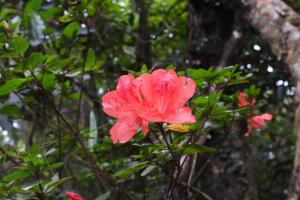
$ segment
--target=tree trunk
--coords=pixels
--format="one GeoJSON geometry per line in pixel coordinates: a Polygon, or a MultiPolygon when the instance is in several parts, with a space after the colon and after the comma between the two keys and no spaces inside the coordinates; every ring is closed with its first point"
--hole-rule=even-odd
{"type": "Polygon", "coordinates": [[[295,200],[299,199],[300,187],[300,131],[299,127],[300,119],[300,106],[299,102],[300,92],[300,35],[299,27],[300,23],[300,16],[290,7],[280,0],[239,0],[238,3],[244,8],[245,14],[245,18],[248,22],[260,35],[269,45],[274,55],[288,67],[291,74],[295,80],[297,85],[296,100],[296,109],[295,118],[297,138],[296,147],[296,152],[292,175],[290,182],[288,196],[288,200],[295,200]]]}
{"type": "Polygon", "coordinates": [[[139,18],[138,33],[136,40],[136,53],[135,51],[136,57],[136,63],[139,65],[146,64],[149,68],[152,64],[151,59],[151,49],[149,32],[148,27],[148,5],[146,1],[140,0],[135,0],[136,6],[139,14],[139,18]]]}
{"type": "MultiPolygon", "coordinates": [[[[213,142],[212,146],[220,146],[219,150],[213,158],[201,156],[196,160],[192,155],[188,157],[179,177],[179,183],[181,183],[181,188],[178,186],[176,194],[183,196],[176,197],[181,200],[187,195],[187,191],[184,191],[182,185],[190,189],[195,185],[198,186],[194,188],[201,191],[202,197],[214,199],[244,199],[247,192],[254,181],[248,177],[252,169],[249,164],[251,158],[251,154],[242,135],[247,127],[244,127],[233,134],[229,134],[225,137],[225,133],[211,133],[213,142]],[[202,172],[194,171],[195,166],[202,172]],[[201,161],[196,165],[195,160],[201,161]]],[[[195,68],[222,67],[233,64],[236,57],[240,49],[240,42],[243,37],[244,29],[239,18],[239,13],[226,4],[218,1],[204,1],[190,0],[188,4],[189,10],[189,33],[188,44],[191,66],[195,68]]],[[[206,140],[202,138],[197,142],[202,145],[206,140]]]]}
{"type": "MultiPolygon", "coordinates": [[[[241,34],[239,29],[234,32],[235,18],[235,11],[223,5],[216,1],[204,1],[190,0],[188,5],[189,11],[189,28],[188,47],[190,59],[191,66],[195,68],[207,68],[211,66],[218,66],[223,57],[224,60],[224,53],[225,47],[228,43],[231,37],[235,35],[237,40],[240,38],[241,34]]],[[[222,62],[225,64],[229,63],[230,59],[222,62]]],[[[235,52],[231,52],[229,57],[235,54],[235,52]]]]}

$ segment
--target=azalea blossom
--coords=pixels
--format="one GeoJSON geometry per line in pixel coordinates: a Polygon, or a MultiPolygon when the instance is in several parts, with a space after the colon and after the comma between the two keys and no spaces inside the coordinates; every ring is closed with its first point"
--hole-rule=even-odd
{"type": "MultiPolygon", "coordinates": [[[[240,93],[238,97],[238,107],[240,108],[245,107],[250,105],[250,100],[248,98],[247,94],[243,92],[240,92],[240,93]]],[[[256,99],[254,98],[252,98],[252,103],[251,101],[252,106],[254,106],[256,102],[256,99]]]]}
{"type": "Polygon", "coordinates": [[[187,101],[194,95],[196,89],[196,85],[194,81],[190,78],[182,77],[178,77],[175,71],[171,70],[167,71],[162,69],[157,69],[151,74],[142,74],[140,78],[141,84],[140,90],[143,97],[143,100],[140,109],[138,109],[138,114],[143,118],[149,121],[156,122],[179,123],[193,123],[196,121],[189,107],[184,106],[187,101]]]}
{"type": "MultiPolygon", "coordinates": [[[[253,97],[252,100],[251,104],[253,107],[252,109],[248,111],[247,115],[249,126],[248,124],[248,129],[244,136],[247,137],[249,137],[252,132],[254,128],[262,129],[265,125],[265,121],[268,121],[272,119],[272,115],[267,113],[266,113],[259,115],[252,116],[252,112],[254,108],[256,101],[255,97],[254,99],[253,97]]],[[[241,91],[238,97],[238,106],[239,108],[243,107],[248,106],[250,105],[250,101],[248,98],[247,94],[241,91]]]]}
{"type": "Polygon", "coordinates": [[[268,113],[264,113],[264,114],[253,116],[249,118],[249,121],[250,125],[248,126],[248,130],[245,135],[245,137],[249,137],[252,132],[254,128],[262,129],[265,125],[265,121],[268,121],[272,119],[272,115],[268,113]]]}
{"type": "Polygon", "coordinates": [[[107,114],[118,119],[117,121],[110,131],[111,136],[113,143],[124,143],[128,141],[132,138],[140,127],[146,135],[148,131],[148,122],[186,123],[194,123],[196,120],[192,113],[191,109],[184,104],[194,95],[196,88],[195,82],[192,79],[184,77],[178,77],[174,70],[157,69],[150,74],[149,73],[145,73],[135,79],[132,75],[124,75],[120,77],[117,85],[116,90],[109,92],[103,96],[102,101],[103,111],[107,114]]]}
{"type": "Polygon", "coordinates": [[[74,192],[66,192],[66,197],[71,200],[83,200],[83,198],[78,194],[74,192]]]}
{"type": "Polygon", "coordinates": [[[148,131],[148,122],[137,115],[136,110],[138,106],[142,103],[142,98],[140,94],[139,95],[140,82],[131,75],[122,75],[119,79],[116,89],[108,93],[103,96],[102,101],[103,111],[107,114],[118,119],[115,125],[111,128],[110,132],[113,143],[119,142],[124,143],[130,140],[134,135],[138,128],[142,127],[145,135],[148,131]]]}

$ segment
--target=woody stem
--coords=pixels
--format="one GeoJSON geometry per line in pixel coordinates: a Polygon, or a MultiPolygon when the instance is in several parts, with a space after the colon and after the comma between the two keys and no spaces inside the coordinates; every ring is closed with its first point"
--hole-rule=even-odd
{"type": "Polygon", "coordinates": [[[180,165],[179,165],[177,157],[172,150],[167,138],[165,131],[163,127],[163,125],[161,122],[158,126],[162,134],[164,140],[170,153],[172,156],[174,163],[175,161],[176,166],[180,167],[180,165]]]}

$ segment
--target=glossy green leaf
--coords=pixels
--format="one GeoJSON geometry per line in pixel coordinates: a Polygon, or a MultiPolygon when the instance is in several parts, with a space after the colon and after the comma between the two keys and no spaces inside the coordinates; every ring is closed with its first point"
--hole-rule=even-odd
{"type": "Polygon", "coordinates": [[[44,54],[38,53],[34,53],[30,55],[26,60],[25,64],[26,68],[29,68],[27,69],[31,70],[37,67],[42,64],[45,58],[43,55],[44,54]]]}
{"type": "Polygon", "coordinates": [[[85,68],[86,70],[90,70],[94,67],[95,63],[95,51],[93,49],[89,48],[88,51],[85,64],[85,68]]]}
{"type": "Polygon", "coordinates": [[[41,13],[41,17],[45,20],[49,20],[53,18],[55,16],[61,13],[63,9],[59,7],[53,7],[49,9],[48,9],[41,13]]]}
{"type": "Polygon", "coordinates": [[[69,24],[68,24],[66,28],[63,31],[63,35],[68,39],[72,39],[74,38],[79,34],[80,30],[80,24],[77,22],[73,22],[69,24]]]}
{"type": "Polygon", "coordinates": [[[25,53],[29,46],[29,42],[28,44],[27,40],[20,36],[16,36],[18,37],[14,37],[11,42],[12,47],[16,53],[21,54],[21,55],[25,53]]]}
{"type": "Polygon", "coordinates": [[[32,13],[38,11],[42,3],[42,0],[30,0],[26,5],[23,13],[23,17],[24,25],[27,29],[30,28],[30,21],[32,13]]]}
{"type": "Polygon", "coordinates": [[[146,176],[147,175],[152,171],[158,167],[154,165],[150,165],[148,166],[147,166],[143,172],[142,171],[141,176],[146,176]]]}
{"type": "Polygon", "coordinates": [[[46,71],[43,75],[42,80],[42,84],[43,88],[47,90],[51,90],[55,85],[56,81],[56,76],[54,74],[47,72],[46,71]]]}
{"type": "Polygon", "coordinates": [[[0,96],[6,95],[12,92],[13,92],[19,88],[26,80],[26,79],[21,78],[17,78],[15,79],[14,79],[7,81],[4,85],[0,86],[0,96]]]}
{"type": "Polygon", "coordinates": [[[121,178],[126,179],[131,175],[145,168],[146,167],[147,167],[148,162],[146,161],[144,162],[138,163],[138,164],[132,167],[129,167],[121,170],[115,173],[113,176],[121,178]]]}
{"type": "Polygon", "coordinates": [[[12,104],[4,106],[0,109],[0,114],[9,115],[16,115],[20,114],[20,110],[16,105],[12,104]]]}
{"type": "Polygon", "coordinates": [[[187,145],[182,145],[180,149],[180,152],[184,154],[189,154],[206,153],[212,153],[216,151],[216,149],[214,148],[202,145],[192,144],[185,144],[187,145]]]}
{"type": "Polygon", "coordinates": [[[52,164],[45,168],[47,169],[44,170],[53,170],[61,167],[65,164],[63,162],[60,162],[52,164]]]}
{"type": "Polygon", "coordinates": [[[48,192],[54,189],[58,186],[64,183],[68,180],[72,178],[70,177],[65,177],[63,178],[62,178],[58,180],[53,180],[50,182],[46,184],[45,185],[45,190],[48,192]]]}
{"type": "Polygon", "coordinates": [[[27,171],[16,171],[4,177],[3,178],[4,181],[10,181],[22,179],[26,178],[32,175],[31,174],[31,173],[27,171]]]}

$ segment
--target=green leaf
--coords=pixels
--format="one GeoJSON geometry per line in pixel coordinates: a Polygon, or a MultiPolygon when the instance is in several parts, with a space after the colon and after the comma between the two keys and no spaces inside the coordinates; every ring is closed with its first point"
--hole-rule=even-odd
{"type": "Polygon", "coordinates": [[[22,186],[22,190],[26,192],[27,191],[33,191],[31,190],[39,186],[40,185],[40,181],[38,180],[35,181],[28,184],[27,182],[26,184],[22,186]]]}
{"type": "Polygon", "coordinates": [[[69,24],[68,24],[66,28],[63,31],[63,35],[68,39],[73,39],[79,34],[80,30],[80,24],[77,22],[73,22],[69,24]]]}
{"type": "Polygon", "coordinates": [[[45,165],[45,163],[44,159],[41,154],[38,154],[34,156],[30,156],[28,160],[33,166],[39,168],[37,167],[41,167],[45,165]]]}
{"type": "Polygon", "coordinates": [[[212,153],[216,151],[216,149],[214,148],[202,145],[190,144],[185,144],[187,145],[182,145],[180,149],[180,152],[184,154],[189,154],[206,153],[212,153]]]}
{"type": "Polygon", "coordinates": [[[95,63],[95,51],[93,49],[89,48],[88,51],[85,64],[85,68],[86,70],[90,70],[94,67],[95,63]]]}
{"type": "Polygon", "coordinates": [[[30,1],[26,4],[25,9],[27,9],[33,11],[37,11],[40,7],[42,3],[42,0],[32,0],[30,1]]]}
{"type": "Polygon", "coordinates": [[[210,93],[208,97],[208,101],[209,105],[213,106],[214,105],[218,102],[221,97],[223,93],[223,91],[221,90],[217,92],[214,92],[210,93]]]}
{"type": "Polygon", "coordinates": [[[47,169],[44,170],[53,170],[59,168],[65,164],[63,162],[59,162],[57,163],[52,164],[45,168],[47,169]]]}
{"type": "Polygon", "coordinates": [[[249,106],[245,106],[247,107],[238,108],[240,109],[231,110],[227,110],[224,112],[231,113],[238,113],[243,112],[249,110],[249,106]]]}
{"type": "Polygon", "coordinates": [[[27,79],[17,78],[15,79],[14,79],[7,81],[4,85],[0,86],[0,96],[6,95],[14,91],[20,87],[26,80],[27,79]]]}
{"type": "Polygon", "coordinates": [[[144,161],[146,162],[141,162],[136,165],[133,167],[129,167],[125,169],[123,169],[117,172],[112,176],[117,177],[121,178],[126,179],[131,175],[134,173],[135,173],[145,168],[146,166],[147,168],[148,161],[144,161]]]}
{"type": "Polygon", "coordinates": [[[14,37],[11,42],[12,47],[15,51],[17,53],[23,55],[25,53],[29,46],[29,44],[23,37],[17,36],[18,37],[14,37]]]}
{"type": "Polygon", "coordinates": [[[49,67],[48,69],[53,71],[54,72],[58,73],[62,71],[62,69],[68,66],[73,63],[73,59],[71,58],[64,59],[60,60],[55,57],[54,57],[50,59],[48,63],[49,67]]]}
{"type": "Polygon", "coordinates": [[[75,69],[71,71],[69,71],[66,75],[66,77],[75,77],[81,74],[82,72],[82,70],[80,69],[75,69]]]}
{"type": "Polygon", "coordinates": [[[195,80],[208,80],[212,78],[213,76],[213,72],[209,71],[211,70],[199,69],[187,69],[187,72],[190,77],[195,80]]]}
{"type": "Polygon", "coordinates": [[[20,114],[20,110],[19,109],[16,105],[12,104],[8,105],[7,105],[1,108],[0,110],[0,114],[9,115],[16,115],[20,114]]]}
{"type": "Polygon", "coordinates": [[[208,105],[208,97],[206,96],[201,96],[197,97],[193,99],[192,98],[192,103],[193,103],[200,106],[208,105]]]}
{"type": "Polygon", "coordinates": [[[165,146],[167,145],[161,144],[152,144],[148,145],[144,145],[140,147],[140,154],[146,155],[150,155],[156,152],[160,152],[168,147],[165,146]]]}
{"type": "Polygon", "coordinates": [[[59,7],[53,7],[49,9],[48,9],[45,11],[41,13],[41,18],[42,16],[43,20],[49,20],[53,18],[55,16],[59,14],[63,11],[63,9],[59,7]]]}
{"type": "Polygon", "coordinates": [[[97,197],[95,200],[106,200],[110,197],[111,193],[111,191],[108,191],[103,194],[97,197]]]}
{"type": "Polygon", "coordinates": [[[140,71],[142,75],[142,73],[147,73],[148,71],[147,67],[144,63],[144,66],[143,64],[140,71]]]}
{"type": "Polygon", "coordinates": [[[53,89],[54,86],[56,82],[56,76],[54,74],[47,72],[46,71],[43,75],[42,80],[42,85],[44,89],[49,90],[53,89]]]}
{"type": "Polygon", "coordinates": [[[45,185],[45,189],[46,191],[50,191],[65,182],[71,178],[72,177],[66,177],[62,178],[58,180],[54,180],[49,183],[45,185]]]}
{"type": "Polygon", "coordinates": [[[14,172],[4,177],[3,178],[4,181],[11,181],[21,179],[26,178],[32,175],[30,174],[32,173],[25,171],[18,171],[14,172]]]}
{"type": "Polygon", "coordinates": [[[154,165],[151,165],[147,166],[147,167],[141,174],[141,176],[145,176],[158,167],[154,165]]]}
{"type": "Polygon", "coordinates": [[[34,12],[38,11],[42,3],[42,0],[33,0],[29,1],[26,5],[24,9],[23,16],[24,25],[26,29],[29,29],[30,25],[31,14],[34,12]]]}
{"type": "Polygon", "coordinates": [[[32,53],[26,60],[25,64],[26,68],[29,68],[27,69],[31,70],[37,67],[41,64],[42,64],[45,58],[41,53],[32,53]]]}
{"type": "Polygon", "coordinates": [[[76,92],[69,94],[69,98],[73,100],[79,100],[80,98],[80,94],[76,92]]]}

